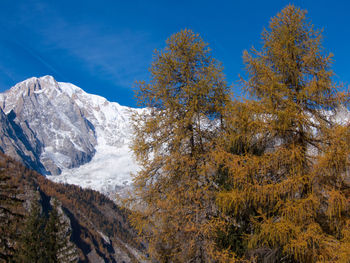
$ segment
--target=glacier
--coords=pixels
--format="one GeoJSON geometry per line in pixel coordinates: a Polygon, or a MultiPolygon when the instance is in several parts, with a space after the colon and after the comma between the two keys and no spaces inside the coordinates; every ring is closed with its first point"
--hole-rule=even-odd
{"type": "Polygon", "coordinates": [[[139,168],[130,149],[132,137],[131,118],[133,113],[140,113],[145,110],[123,106],[115,102],[111,102],[100,96],[87,93],[82,89],[70,83],[58,82],[51,76],[45,76],[39,78],[33,77],[17,84],[9,90],[0,94],[0,107],[7,115],[11,114],[15,115],[14,122],[23,129],[25,135],[36,150],[35,154],[46,170],[41,172],[54,182],[73,184],[86,188],[90,188],[109,195],[132,184],[132,173],[136,173],[139,168]]]}

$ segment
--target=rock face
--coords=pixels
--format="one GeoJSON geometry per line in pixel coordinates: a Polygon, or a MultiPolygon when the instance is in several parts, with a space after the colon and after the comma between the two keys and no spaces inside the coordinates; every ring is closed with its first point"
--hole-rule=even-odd
{"type": "MultiPolygon", "coordinates": [[[[32,167],[38,171],[45,173],[45,169],[37,158],[36,153],[37,149],[30,143],[27,136],[23,132],[22,128],[17,125],[14,121],[14,114],[12,111],[8,116],[0,109],[0,151],[5,152],[17,160],[23,162],[27,167],[32,167]]],[[[34,135],[29,131],[31,139],[34,135]]]]}
{"type": "Polygon", "coordinates": [[[45,170],[39,172],[56,175],[60,174],[63,168],[69,168],[76,167],[91,160],[95,152],[96,139],[93,127],[83,115],[79,108],[72,101],[68,94],[64,92],[58,83],[51,76],[47,76],[39,79],[32,78],[18,84],[8,91],[2,94],[0,101],[1,107],[5,113],[9,115],[14,123],[22,130],[24,136],[27,140],[37,160],[41,163],[45,170]]]}
{"type": "Polygon", "coordinates": [[[91,188],[106,193],[112,192],[131,183],[130,173],[138,170],[129,148],[131,134],[130,119],[131,113],[139,110],[121,106],[117,103],[108,101],[100,96],[88,94],[74,84],[58,82],[51,76],[45,76],[40,78],[31,78],[19,83],[6,92],[0,94],[0,121],[2,125],[0,129],[0,151],[21,161],[29,167],[55,181],[80,185],[85,188],[91,188]]]}

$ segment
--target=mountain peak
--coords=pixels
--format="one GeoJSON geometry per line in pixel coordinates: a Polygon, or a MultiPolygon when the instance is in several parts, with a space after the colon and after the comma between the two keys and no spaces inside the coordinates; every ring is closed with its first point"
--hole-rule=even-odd
{"type": "Polygon", "coordinates": [[[16,84],[14,87],[19,86],[23,87],[26,86],[27,86],[33,83],[38,83],[42,82],[49,83],[53,85],[55,85],[57,83],[53,76],[47,75],[40,77],[32,77],[25,80],[16,84]]]}
{"type": "MultiPolygon", "coordinates": [[[[98,190],[105,193],[113,191],[131,183],[130,173],[135,172],[138,168],[129,149],[129,144],[132,134],[130,123],[131,112],[140,110],[122,106],[115,102],[110,102],[101,96],[89,94],[71,83],[58,82],[51,76],[30,78],[17,84],[9,90],[0,94],[0,107],[8,116],[11,111],[13,123],[23,135],[23,140],[35,150],[35,160],[45,168],[44,174],[53,176],[48,177],[56,181],[76,184],[81,186],[98,190]]],[[[40,172],[36,167],[31,167],[40,172]]]]}

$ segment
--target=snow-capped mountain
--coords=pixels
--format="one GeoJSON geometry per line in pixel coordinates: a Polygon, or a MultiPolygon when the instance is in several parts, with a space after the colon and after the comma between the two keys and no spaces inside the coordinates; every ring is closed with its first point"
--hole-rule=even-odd
{"type": "MultiPolygon", "coordinates": [[[[131,113],[142,109],[134,109],[122,106],[115,102],[110,102],[100,96],[88,94],[78,87],[69,83],[57,82],[52,76],[45,76],[40,78],[31,78],[19,83],[6,92],[0,94],[0,107],[5,114],[20,131],[23,145],[26,150],[25,156],[32,154],[31,158],[36,167],[31,167],[56,182],[64,182],[94,189],[104,193],[113,192],[120,187],[130,184],[131,180],[130,173],[135,172],[138,168],[129,148],[132,133],[130,123],[131,113]]],[[[0,149],[9,155],[19,159],[26,164],[21,156],[15,156],[20,150],[3,146],[0,139],[0,149]]],[[[5,137],[5,131],[0,130],[1,138],[5,137]]]]}

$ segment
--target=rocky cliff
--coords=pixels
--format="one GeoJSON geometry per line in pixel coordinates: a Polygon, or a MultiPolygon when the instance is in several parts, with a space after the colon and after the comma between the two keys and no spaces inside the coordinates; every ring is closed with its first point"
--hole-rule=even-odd
{"type": "Polygon", "coordinates": [[[0,94],[0,121],[2,125],[0,132],[0,150],[22,162],[29,167],[55,181],[79,185],[86,188],[91,188],[106,193],[113,192],[119,188],[130,184],[131,180],[130,173],[136,171],[137,167],[130,151],[129,144],[131,137],[130,119],[132,113],[140,110],[121,106],[117,103],[108,101],[100,96],[88,94],[74,84],[57,82],[51,75],[39,78],[31,78],[19,83],[7,91],[0,94]]]}

